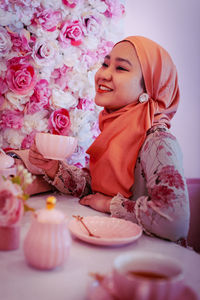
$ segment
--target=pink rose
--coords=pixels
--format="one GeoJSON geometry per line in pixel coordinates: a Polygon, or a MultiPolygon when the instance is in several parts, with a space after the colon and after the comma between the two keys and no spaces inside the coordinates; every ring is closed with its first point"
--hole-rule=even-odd
{"type": "Polygon", "coordinates": [[[44,10],[40,11],[37,13],[36,14],[33,20],[32,19],[33,24],[35,23],[40,25],[44,30],[52,32],[53,31],[55,31],[60,22],[62,18],[61,12],[57,11],[55,11],[52,9],[42,9],[44,10]]]}
{"type": "Polygon", "coordinates": [[[51,90],[49,88],[49,84],[47,80],[45,79],[40,79],[42,80],[38,81],[35,87],[34,92],[35,95],[38,100],[46,100],[47,104],[48,102],[48,101],[51,95],[51,90]]]}
{"type": "Polygon", "coordinates": [[[0,57],[2,57],[6,56],[9,52],[12,46],[12,43],[9,35],[7,31],[4,27],[1,26],[0,29],[0,57]]]}
{"type": "Polygon", "coordinates": [[[82,24],[78,21],[67,21],[63,23],[62,26],[60,33],[59,38],[63,46],[68,46],[71,42],[71,45],[75,46],[79,46],[82,42],[83,36],[83,31],[82,24]]]}
{"type": "Polygon", "coordinates": [[[88,69],[96,64],[98,61],[96,54],[96,51],[86,50],[88,51],[83,51],[81,55],[81,58],[80,58],[83,63],[85,63],[88,69]]]}
{"type": "Polygon", "coordinates": [[[78,3],[79,2],[81,1],[79,0],[62,0],[63,4],[67,6],[67,7],[74,8],[78,3]]]}
{"type": "Polygon", "coordinates": [[[6,81],[4,80],[0,77],[0,94],[5,94],[6,93],[8,89],[6,81]]]}
{"type": "Polygon", "coordinates": [[[20,129],[23,125],[23,113],[15,110],[4,110],[1,115],[0,128],[4,129],[7,128],[20,129]]]}
{"type": "Polygon", "coordinates": [[[97,57],[97,59],[100,59],[105,57],[111,50],[114,45],[114,43],[110,41],[104,41],[106,40],[102,41],[98,48],[96,53],[97,57]]]}
{"type": "Polygon", "coordinates": [[[8,68],[13,65],[24,64],[28,64],[29,61],[31,57],[30,55],[25,55],[27,56],[15,57],[14,57],[7,61],[8,68]]]}
{"type": "Polygon", "coordinates": [[[28,6],[26,7],[31,6],[31,4],[32,0],[10,0],[8,1],[14,5],[23,7],[28,6]]]}
{"type": "Polygon", "coordinates": [[[51,133],[61,135],[67,135],[69,131],[71,125],[69,113],[66,109],[63,108],[58,110],[53,111],[49,119],[49,128],[51,133]]]}
{"type": "Polygon", "coordinates": [[[101,21],[102,20],[95,18],[97,17],[92,16],[88,16],[85,18],[83,18],[83,24],[85,24],[86,32],[85,31],[86,35],[90,34],[89,35],[93,34],[91,35],[98,35],[98,34],[100,30],[100,26],[102,26],[101,21]]]}
{"type": "Polygon", "coordinates": [[[115,17],[120,17],[125,13],[125,9],[123,4],[121,4],[119,0],[104,0],[105,3],[108,7],[104,14],[105,16],[110,18],[115,17]]]}
{"type": "Polygon", "coordinates": [[[19,63],[17,64],[10,64],[7,71],[6,78],[7,84],[11,91],[20,95],[25,95],[33,89],[35,85],[36,81],[36,77],[35,72],[33,66],[29,64],[19,63]]]}
{"type": "Polygon", "coordinates": [[[47,80],[43,79],[39,80],[41,81],[38,81],[35,87],[34,92],[30,99],[30,101],[26,106],[27,113],[32,114],[43,109],[44,109],[48,108],[49,104],[49,99],[51,95],[51,91],[49,88],[49,84],[47,80]]]}
{"type": "Polygon", "coordinates": [[[79,104],[78,102],[77,108],[82,110],[85,111],[89,111],[87,110],[94,111],[94,101],[90,99],[79,99],[79,104]]]}
{"type": "Polygon", "coordinates": [[[19,197],[17,196],[21,194],[21,189],[19,185],[14,184],[9,180],[4,180],[1,176],[0,179],[0,226],[11,226],[18,223],[21,219],[23,215],[24,209],[23,203],[21,199],[17,198],[19,197]]]}
{"type": "Polygon", "coordinates": [[[1,110],[5,102],[5,97],[1,95],[0,96],[0,110],[1,110]]]}
{"type": "Polygon", "coordinates": [[[53,78],[55,82],[56,85],[60,85],[59,86],[63,91],[66,88],[69,78],[68,72],[72,69],[71,68],[65,65],[64,64],[61,68],[55,69],[54,70],[51,74],[51,78],[53,78]]]}
{"type": "Polygon", "coordinates": [[[24,29],[22,29],[19,34],[15,32],[9,31],[10,36],[13,44],[12,49],[17,52],[23,55],[33,51],[32,50],[32,49],[35,43],[36,39],[35,37],[31,36],[30,35],[28,31],[24,29]]]}
{"type": "Polygon", "coordinates": [[[31,133],[24,138],[21,144],[21,148],[24,149],[29,149],[33,142],[35,137],[36,132],[34,131],[31,132],[31,133]]]}

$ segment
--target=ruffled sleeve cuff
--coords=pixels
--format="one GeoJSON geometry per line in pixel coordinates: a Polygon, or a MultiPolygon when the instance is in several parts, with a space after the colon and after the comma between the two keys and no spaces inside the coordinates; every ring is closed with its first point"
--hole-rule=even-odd
{"type": "Polygon", "coordinates": [[[133,221],[131,222],[137,223],[134,210],[135,202],[124,197],[119,193],[117,195],[113,197],[111,201],[110,208],[111,216],[113,217],[122,218],[126,220],[133,221]]]}
{"type": "Polygon", "coordinates": [[[89,173],[86,169],[80,169],[72,165],[68,165],[64,163],[60,162],[58,171],[55,176],[54,180],[51,180],[45,173],[44,178],[44,179],[58,190],[63,193],[72,195],[78,197],[82,197],[90,193],[91,193],[91,188],[90,183],[91,179],[89,173]]]}

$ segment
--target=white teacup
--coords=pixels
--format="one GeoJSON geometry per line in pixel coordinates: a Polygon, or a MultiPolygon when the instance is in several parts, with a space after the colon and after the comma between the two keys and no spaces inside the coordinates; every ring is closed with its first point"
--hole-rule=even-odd
{"type": "Polygon", "coordinates": [[[113,278],[116,291],[120,298],[124,300],[172,300],[177,299],[184,287],[184,281],[183,270],[179,262],[167,256],[155,253],[143,252],[129,252],[119,256],[114,260],[113,273],[113,278]]]}

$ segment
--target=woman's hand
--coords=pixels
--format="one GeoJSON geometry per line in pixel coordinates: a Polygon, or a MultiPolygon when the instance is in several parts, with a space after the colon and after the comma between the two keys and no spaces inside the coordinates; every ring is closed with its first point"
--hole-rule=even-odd
{"type": "Polygon", "coordinates": [[[83,205],[89,206],[94,209],[98,211],[106,213],[110,213],[110,205],[112,198],[113,197],[107,196],[106,195],[99,193],[95,193],[97,194],[91,194],[86,196],[81,199],[80,199],[79,203],[83,205]]]}
{"type": "Polygon", "coordinates": [[[38,150],[34,142],[31,146],[30,150],[29,151],[29,159],[30,163],[43,170],[44,170],[47,175],[52,179],[54,179],[59,167],[59,163],[58,161],[44,158],[40,152],[38,150]]]}

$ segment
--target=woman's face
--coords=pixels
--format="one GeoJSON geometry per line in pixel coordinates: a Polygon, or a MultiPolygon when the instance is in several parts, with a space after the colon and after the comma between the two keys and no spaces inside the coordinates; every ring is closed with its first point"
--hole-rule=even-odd
{"type": "Polygon", "coordinates": [[[95,76],[95,87],[96,91],[95,102],[97,105],[105,107],[107,110],[112,111],[119,109],[126,105],[138,100],[139,97],[144,91],[143,77],[139,61],[134,47],[129,42],[125,41],[116,45],[112,50],[109,55],[106,56],[103,63],[101,67],[97,72],[95,76]]]}

